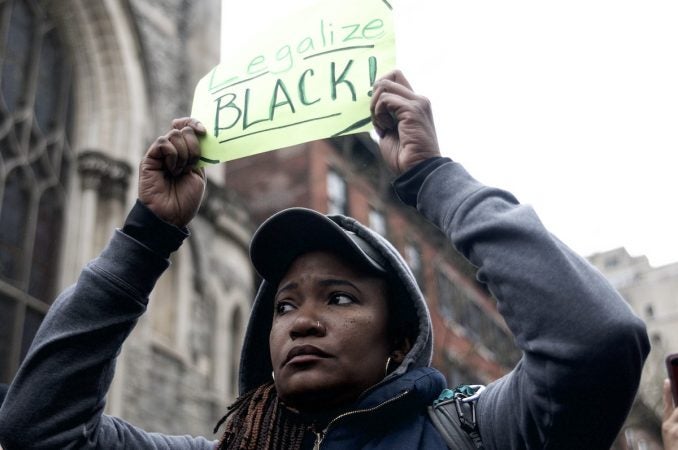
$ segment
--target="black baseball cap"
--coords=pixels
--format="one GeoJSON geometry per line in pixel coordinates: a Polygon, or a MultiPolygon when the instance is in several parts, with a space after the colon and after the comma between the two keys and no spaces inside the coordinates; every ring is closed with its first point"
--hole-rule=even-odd
{"type": "Polygon", "coordinates": [[[325,250],[335,253],[349,261],[356,263],[380,275],[386,274],[387,263],[382,255],[364,239],[353,232],[343,228],[330,217],[310,209],[295,207],[278,212],[265,221],[255,232],[250,245],[250,258],[256,270],[262,278],[270,283],[278,283],[296,257],[307,252],[318,250],[325,250]]]}

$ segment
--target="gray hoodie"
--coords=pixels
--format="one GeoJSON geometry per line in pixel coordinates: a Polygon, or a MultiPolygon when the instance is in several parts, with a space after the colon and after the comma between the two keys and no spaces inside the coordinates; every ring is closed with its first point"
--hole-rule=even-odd
{"type": "MultiPolygon", "coordinates": [[[[487,388],[478,402],[478,420],[482,438],[487,449],[608,449],[630,409],[649,347],[644,325],[600,273],[546,231],[531,208],[519,204],[510,193],[479,184],[458,164],[442,158],[427,161],[400,177],[395,186],[401,198],[415,207],[446,234],[454,246],[478,268],[478,280],[487,284],[524,355],[513,371],[487,388]]],[[[49,311],[0,409],[0,441],[6,450],[85,448],[211,449],[215,442],[203,438],[175,437],[145,432],[119,419],[103,415],[104,400],[121,344],[145,309],[152,286],[168,264],[167,255],[180,244],[186,233],[170,229],[137,203],[123,231],[117,231],[105,251],[84,269],[77,283],[60,296],[49,311]],[[162,242],[139,230],[161,230],[162,242]]],[[[426,306],[411,274],[393,248],[378,236],[347,218],[336,221],[373,242],[397,273],[418,315],[418,339],[399,369],[358,401],[360,406],[380,401],[377,415],[360,416],[361,420],[340,421],[327,435],[322,448],[392,448],[396,441],[399,448],[440,448],[441,442],[423,409],[441,385],[440,373],[427,367],[431,354],[431,327],[426,306]],[[399,425],[377,430],[377,425],[386,423],[399,425]]],[[[247,334],[241,369],[241,385],[245,390],[270,376],[267,348],[270,323],[270,287],[263,285],[256,299],[247,334]]]]}

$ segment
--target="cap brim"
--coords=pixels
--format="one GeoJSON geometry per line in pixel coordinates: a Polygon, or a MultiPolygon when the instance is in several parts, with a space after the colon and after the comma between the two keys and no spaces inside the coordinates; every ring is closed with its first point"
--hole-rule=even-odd
{"type": "Polygon", "coordinates": [[[384,263],[377,261],[381,258],[362,238],[343,228],[326,216],[310,209],[304,208],[290,208],[273,215],[262,224],[253,236],[250,247],[250,256],[255,269],[262,278],[272,283],[277,283],[297,256],[315,250],[325,250],[334,252],[350,260],[361,263],[378,273],[385,273],[384,263]]]}

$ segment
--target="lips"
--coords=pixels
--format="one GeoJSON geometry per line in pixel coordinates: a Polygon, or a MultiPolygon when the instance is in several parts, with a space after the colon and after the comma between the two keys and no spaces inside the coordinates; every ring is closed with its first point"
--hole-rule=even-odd
{"type": "Polygon", "coordinates": [[[283,363],[283,366],[289,363],[301,363],[313,361],[314,359],[321,358],[326,358],[332,356],[313,345],[300,345],[302,346],[297,346],[291,349],[283,363]]]}

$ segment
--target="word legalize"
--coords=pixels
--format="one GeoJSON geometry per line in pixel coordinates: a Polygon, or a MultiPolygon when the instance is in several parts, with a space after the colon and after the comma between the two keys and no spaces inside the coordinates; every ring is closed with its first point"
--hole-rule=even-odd
{"type": "Polygon", "coordinates": [[[284,21],[286,28],[261,34],[265,37],[276,37],[275,42],[257,42],[246,51],[216,67],[197,84],[191,115],[207,125],[209,135],[201,141],[202,163],[212,164],[317,139],[370,130],[369,104],[372,86],[378,75],[394,68],[394,37],[390,7],[384,1],[347,0],[340,2],[323,0],[298,16],[296,23],[284,21]]]}

